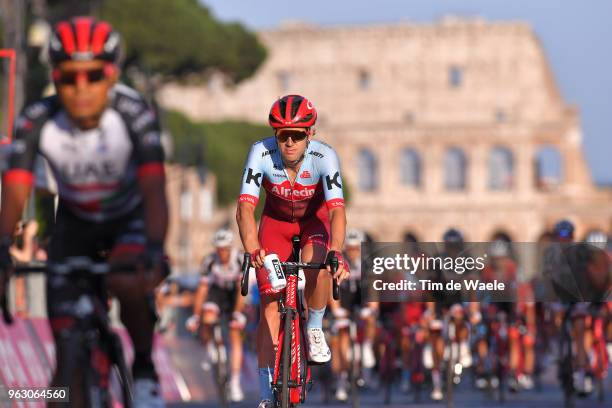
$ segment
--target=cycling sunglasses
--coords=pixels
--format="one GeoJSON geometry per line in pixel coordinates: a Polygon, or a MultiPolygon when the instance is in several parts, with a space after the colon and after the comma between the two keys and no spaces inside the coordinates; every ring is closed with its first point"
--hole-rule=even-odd
{"type": "Polygon", "coordinates": [[[53,73],[54,80],[58,83],[62,85],[75,85],[80,77],[78,76],[84,75],[88,83],[90,84],[99,82],[107,78],[106,70],[103,68],[99,68],[91,70],[65,71],[64,72],[57,70],[53,73]]]}
{"type": "Polygon", "coordinates": [[[308,137],[308,132],[303,131],[291,130],[285,130],[276,134],[276,138],[279,143],[285,143],[290,137],[293,142],[300,142],[304,140],[308,137]]]}

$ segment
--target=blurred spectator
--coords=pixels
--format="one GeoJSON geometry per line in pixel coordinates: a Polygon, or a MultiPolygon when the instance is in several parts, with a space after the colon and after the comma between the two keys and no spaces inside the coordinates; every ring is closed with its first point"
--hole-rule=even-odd
{"type": "MultiPolygon", "coordinates": [[[[15,231],[15,236],[14,243],[10,248],[11,255],[17,263],[26,263],[34,261],[46,261],[46,252],[39,244],[36,238],[39,228],[39,226],[36,220],[30,220],[28,221],[19,223],[15,231]]],[[[22,316],[26,316],[28,311],[27,281],[25,277],[17,277],[14,282],[15,298],[15,314],[22,316]]]]}

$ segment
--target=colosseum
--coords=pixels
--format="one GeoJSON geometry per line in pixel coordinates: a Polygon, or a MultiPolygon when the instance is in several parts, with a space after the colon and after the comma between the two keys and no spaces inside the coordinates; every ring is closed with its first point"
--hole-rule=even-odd
{"type": "Polygon", "coordinates": [[[320,114],[316,137],[331,143],[340,155],[345,183],[350,190],[349,225],[366,230],[377,241],[400,241],[409,234],[422,241],[437,241],[448,227],[457,227],[472,241],[485,241],[500,233],[515,241],[536,242],[561,216],[575,221],[579,238],[593,230],[611,231],[612,221],[612,190],[595,186],[582,150],[583,137],[578,109],[562,99],[542,46],[532,28],[524,22],[489,22],[479,19],[448,18],[429,24],[402,23],[379,25],[328,27],[294,23],[258,33],[270,56],[253,77],[236,86],[226,84],[221,75],[213,75],[206,84],[195,86],[167,85],[158,96],[163,107],[179,110],[196,120],[237,119],[265,123],[271,102],[286,93],[301,93],[313,100],[320,114]]]}

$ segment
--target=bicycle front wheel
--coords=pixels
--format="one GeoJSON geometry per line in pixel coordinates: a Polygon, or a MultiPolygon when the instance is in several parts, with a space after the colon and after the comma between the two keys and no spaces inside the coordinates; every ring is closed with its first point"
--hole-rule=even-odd
{"type": "Polygon", "coordinates": [[[281,370],[281,377],[282,385],[281,383],[280,408],[291,408],[289,381],[291,370],[291,351],[292,329],[292,320],[290,311],[288,311],[284,318],[284,334],[282,347],[281,370]]]}

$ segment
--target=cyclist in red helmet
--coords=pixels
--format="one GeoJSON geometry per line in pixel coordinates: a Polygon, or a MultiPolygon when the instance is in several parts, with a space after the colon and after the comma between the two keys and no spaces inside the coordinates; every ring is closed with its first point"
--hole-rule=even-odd
{"type": "MultiPolygon", "coordinates": [[[[253,255],[253,266],[257,268],[257,279],[261,296],[260,321],[257,332],[257,344],[261,397],[260,408],[272,407],[272,391],[270,385],[274,355],[279,328],[278,302],[281,292],[272,288],[262,261],[266,254],[276,253],[282,261],[288,260],[292,250],[291,236],[299,235],[301,240],[301,257],[303,262],[324,262],[329,251],[335,251],[341,264],[334,277],[340,282],[349,275],[348,267],[342,259],[341,251],[344,242],[346,221],[339,162],[336,153],[329,145],[313,139],[317,113],[312,103],[301,95],[288,95],[279,99],[272,105],[268,120],[274,131],[274,136],[255,143],[250,150],[245,167],[237,212],[237,220],[244,249],[253,255]],[[258,233],[255,217],[255,209],[262,185],[266,191],[266,200],[258,233]]],[[[310,360],[319,363],[329,362],[331,355],[322,330],[322,319],[329,296],[331,281],[328,270],[317,271],[306,271],[305,295],[309,310],[307,327],[310,360]]]]}
{"type": "MultiPolygon", "coordinates": [[[[7,171],[3,174],[0,222],[0,279],[10,273],[10,257],[6,257],[6,250],[33,184],[35,159],[39,154],[46,159],[57,183],[59,201],[49,255],[49,262],[60,262],[68,257],[85,256],[97,261],[104,260],[101,254],[110,252],[109,258],[129,262],[139,260],[153,272],[108,277],[109,288],[121,301],[121,318],[131,336],[135,352],[133,367],[135,407],[160,407],[164,405],[151,355],[154,322],[150,299],[151,290],[165,268],[163,249],[167,228],[168,212],[165,194],[164,155],[160,138],[160,128],[156,113],[136,91],[117,83],[121,41],[118,34],[108,23],[88,17],[77,17],[57,24],[50,38],[49,53],[53,80],[58,94],[26,106],[18,120],[7,171]]],[[[80,375],[61,363],[65,354],[70,352],[70,333],[77,320],[76,304],[80,296],[78,286],[71,280],[49,274],[47,278],[47,310],[55,341],[58,365],[52,381],[52,386],[71,386],[71,406],[85,406],[84,397],[73,383],[80,375]]]]}

